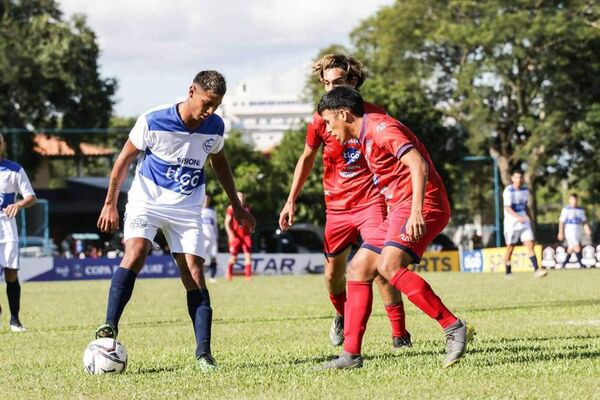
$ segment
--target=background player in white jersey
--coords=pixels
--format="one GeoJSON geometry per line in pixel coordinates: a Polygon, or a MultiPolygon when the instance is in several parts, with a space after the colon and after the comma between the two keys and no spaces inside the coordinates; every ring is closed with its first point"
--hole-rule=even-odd
{"type": "Polygon", "coordinates": [[[582,246],[581,248],[583,228],[587,235],[591,236],[591,229],[589,225],[583,208],[578,207],[578,198],[577,194],[573,193],[569,195],[569,204],[562,209],[559,219],[559,225],[558,240],[561,242],[566,239],[567,243],[567,250],[568,254],[576,253],[577,261],[583,268],[581,263],[582,255],[582,246]]]}
{"type": "Polygon", "coordinates": [[[503,193],[504,215],[504,231],[506,246],[506,251],[504,256],[504,260],[506,271],[506,276],[511,278],[511,258],[515,245],[520,241],[526,246],[534,271],[534,277],[543,277],[547,275],[547,269],[538,267],[538,261],[534,251],[534,236],[531,224],[531,219],[528,206],[529,191],[523,184],[523,172],[519,170],[515,170],[510,177],[512,183],[505,188],[503,193]]]}
{"type": "Polygon", "coordinates": [[[201,214],[202,218],[202,225],[204,238],[205,250],[208,257],[210,257],[209,269],[211,282],[216,282],[217,262],[218,238],[218,228],[216,211],[210,207],[211,196],[207,194],[205,197],[204,203],[201,214]]]}
{"type": "MultiPolygon", "coordinates": [[[[19,241],[16,221],[16,217],[20,209],[32,206],[36,201],[36,197],[26,173],[22,167],[16,163],[3,158],[5,146],[4,138],[0,133],[0,268],[3,268],[6,282],[6,289],[11,316],[10,321],[10,327],[13,332],[22,332],[26,330],[21,323],[19,319],[21,287],[18,280],[19,258],[19,241]],[[16,197],[19,193],[23,199],[17,201],[16,197]]],[[[2,311],[0,307],[0,315],[2,311]]]]}
{"type": "Polygon", "coordinates": [[[117,203],[120,188],[127,175],[128,166],[139,156],[135,177],[128,195],[124,224],[125,253],[120,265],[113,275],[108,300],[106,323],[97,329],[95,337],[116,337],[118,333],[118,322],[132,294],[136,277],[141,270],[158,229],[162,230],[181,273],[181,279],[187,292],[188,311],[193,323],[196,340],[196,358],[201,369],[206,371],[216,367],[210,350],[212,310],[203,272],[205,254],[201,213],[205,192],[203,167],[208,158],[233,207],[236,218],[254,229],[256,219],[239,204],[232,174],[224,152],[224,125],[222,119],[214,113],[226,92],[225,78],[217,71],[201,71],[195,77],[188,91],[188,98],[182,103],[158,107],[145,113],[139,117],[113,167],[110,178],[107,196],[97,224],[102,232],[114,232],[119,226],[117,203]]]}

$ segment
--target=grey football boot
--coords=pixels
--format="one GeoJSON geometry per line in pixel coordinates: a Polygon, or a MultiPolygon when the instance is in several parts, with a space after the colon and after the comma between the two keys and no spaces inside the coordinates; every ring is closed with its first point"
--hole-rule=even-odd
{"type": "Polygon", "coordinates": [[[332,322],[329,334],[331,344],[334,346],[341,346],[344,341],[344,317],[338,314],[334,318],[332,322]]]}
{"type": "Polygon", "coordinates": [[[443,369],[448,368],[459,362],[464,356],[467,349],[467,344],[472,341],[476,332],[474,328],[468,323],[458,319],[453,325],[445,329],[446,341],[446,355],[443,361],[443,369]]]}
{"type": "Polygon", "coordinates": [[[362,356],[358,355],[353,355],[344,351],[340,355],[332,360],[327,362],[323,364],[317,368],[318,370],[341,369],[346,369],[361,368],[363,365],[363,360],[362,356]]]}

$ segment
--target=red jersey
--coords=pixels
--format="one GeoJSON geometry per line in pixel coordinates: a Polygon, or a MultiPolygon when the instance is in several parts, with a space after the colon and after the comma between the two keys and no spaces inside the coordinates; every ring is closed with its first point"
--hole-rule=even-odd
{"type": "Polygon", "coordinates": [[[441,179],[435,168],[425,147],[408,127],[388,115],[364,113],[359,139],[376,184],[391,210],[397,208],[410,209],[412,202],[412,185],[410,169],[398,160],[411,149],[415,149],[419,152],[429,165],[429,170],[423,207],[424,212],[434,210],[450,213],[450,208],[445,188],[441,179]]]}
{"type": "MultiPolygon", "coordinates": [[[[239,223],[235,218],[233,214],[233,209],[231,205],[229,205],[226,211],[226,215],[231,216],[231,224],[230,226],[233,232],[234,236],[241,238],[246,237],[251,235],[250,230],[239,223]]],[[[243,207],[250,213],[250,209],[245,206],[243,207]]]]}
{"type": "MultiPolygon", "coordinates": [[[[352,139],[342,144],[332,135],[327,132],[325,120],[315,111],[312,121],[307,125],[306,144],[311,148],[315,149],[324,144],[323,153],[323,184],[326,208],[330,210],[345,210],[359,206],[366,206],[383,200],[373,183],[373,175],[369,170],[365,159],[362,153],[358,140],[352,139]]],[[[385,110],[372,104],[364,102],[365,112],[386,114],[385,110]]]]}

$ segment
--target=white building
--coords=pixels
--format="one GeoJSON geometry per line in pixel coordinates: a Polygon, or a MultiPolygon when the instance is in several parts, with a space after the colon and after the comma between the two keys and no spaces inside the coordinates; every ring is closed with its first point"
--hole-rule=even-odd
{"type": "Polygon", "coordinates": [[[246,133],[245,138],[259,151],[268,151],[279,144],[285,132],[291,128],[298,128],[302,123],[310,120],[314,111],[313,105],[300,99],[300,96],[284,95],[254,96],[248,89],[246,83],[241,83],[236,89],[235,94],[225,96],[221,110],[222,116],[225,121],[226,133],[234,129],[246,133]]]}

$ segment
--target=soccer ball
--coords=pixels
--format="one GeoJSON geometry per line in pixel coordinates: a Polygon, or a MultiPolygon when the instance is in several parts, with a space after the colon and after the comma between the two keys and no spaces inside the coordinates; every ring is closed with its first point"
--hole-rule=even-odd
{"type": "Polygon", "coordinates": [[[86,371],[90,374],[115,374],[124,372],[127,366],[127,353],[124,346],[116,340],[111,338],[101,338],[93,341],[86,348],[83,355],[83,363],[86,371]]]}

